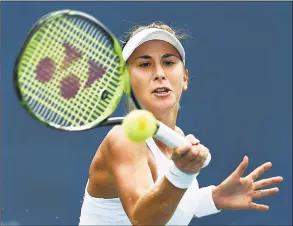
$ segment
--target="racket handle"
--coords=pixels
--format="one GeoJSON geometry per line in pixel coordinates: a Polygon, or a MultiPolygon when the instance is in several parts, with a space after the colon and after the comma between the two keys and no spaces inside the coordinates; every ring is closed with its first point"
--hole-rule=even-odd
{"type": "MultiPolygon", "coordinates": [[[[161,122],[158,121],[158,128],[154,136],[154,137],[162,142],[171,148],[176,148],[184,144],[189,143],[189,141],[184,137],[180,135],[170,128],[161,122]]],[[[211,159],[211,157],[210,152],[205,162],[204,163],[202,168],[206,167],[209,163],[211,159]]]]}

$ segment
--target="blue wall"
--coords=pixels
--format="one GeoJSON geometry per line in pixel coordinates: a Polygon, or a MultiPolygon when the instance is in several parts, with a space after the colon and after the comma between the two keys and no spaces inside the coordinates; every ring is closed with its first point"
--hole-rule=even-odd
{"type": "MultiPolygon", "coordinates": [[[[266,161],[272,161],[273,169],[266,176],[282,175],[285,181],[280,187],[280,195],[256,201],[271,205],[269,212],[243,211],[224,211],[220,214],[193,220],[192,225],[291,225],[292,197],[292,76],[292,4],[288,2],[278,3],[274,2],[262,3],[250,2],[244,3],[228,2],[224,3],[208,2],[92,2],[3,2],[1,6],[2,15],[1,66],[2,125],[1,180],[1,221],[6,222],[14,220],[23,224],[77,224],[85,184],[87,180],[88,168],[96,149],[110,128],[105,128],[79,133],[67,133],[48,129],[34,121],[19,105],[12,87],[12,75],[14,60],[29,30],[36,20],[50,11],[69,8],[84,11],[94,16],[107,25],[117,37],[122,38],[127,30],[135,24],[143,24],[159,20],[188,31],[193,36],[184,42],[187,53],[187,65],[191,77],[188,92],[184,93],[178,124],[187,133],[194,133],[212,152],[212,164],[201,173],[199,180],[202,185],[217,184],[232,172],[246,154],[250,159],[249,171],[266,161]]],[[[116,115],[123,113],[122,105],[116,115]]]]}

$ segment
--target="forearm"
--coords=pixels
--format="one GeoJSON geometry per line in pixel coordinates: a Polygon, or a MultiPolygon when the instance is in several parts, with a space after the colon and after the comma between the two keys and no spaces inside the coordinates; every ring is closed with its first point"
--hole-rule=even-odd
{"type": "Polygon", "coordinates": [[[139,199],[136,204],[132,216],[132,220],[134,225],[166,225],[173,215],[179,203],[187,189],[182,189],[175,187],[172,183],[171,184],[165,176],[159,181],[157,182],[153,188],[139,199]]]}
{"type": "Polygon", "coordinates": [[[195,191],[187,191],[194,194],[188,194],[186,195],[190,198],[187,200],[193,204],[188,206],[190,206],[190,207],[189,211],[193,213],[194,216],[198,218],[210,215],[217,213],[218,213],[222,210],[217,205],[217,200],[214,198],[215,186],[211,185],[211,186],[201,188],[194,192],[195,191]]]}

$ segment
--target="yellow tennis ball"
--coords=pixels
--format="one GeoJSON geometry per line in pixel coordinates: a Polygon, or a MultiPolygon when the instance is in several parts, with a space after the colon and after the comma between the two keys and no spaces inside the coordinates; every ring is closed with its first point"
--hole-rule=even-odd
{"type": "Polygon", "coordinates": [[[124,119],[122,125],[124,131],[127,137],[131,140],[135,142],[143,142],[150,137],[153,136],[157,128],[157,123],[156,119],[152,113],[146,110],[132,110],[124,119]]]}

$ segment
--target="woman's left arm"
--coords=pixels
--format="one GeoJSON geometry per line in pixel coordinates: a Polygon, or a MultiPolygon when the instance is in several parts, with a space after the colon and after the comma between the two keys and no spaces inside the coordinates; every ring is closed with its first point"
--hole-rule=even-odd
{"type": "MultiPolygon", "coordinates": [[[[243,177],[248,165],[248,158],[246,155],[233,173],[229,176],[218,186],[211,186],[200,188],[193,197],[194,201],[194,205],[193,209],[195,217],[201,217],[217,213],[224,209],[243,210],[258,210],[265,211],[269,209],[269,206],[255,203],[254,200],[267,196],[274,195],[279,192],[279,188],[275,187],[267,189],[262,188],[281,183],[284,179],[280,176],[272,177],[256,181],[261,175],[272,167],[272,163],[270,162],[265,163],[258,167],[245,177],[243,177]]],[[[175,131],[184,136],[184,132],[180,128],[176,126],[175,131]]]]}

